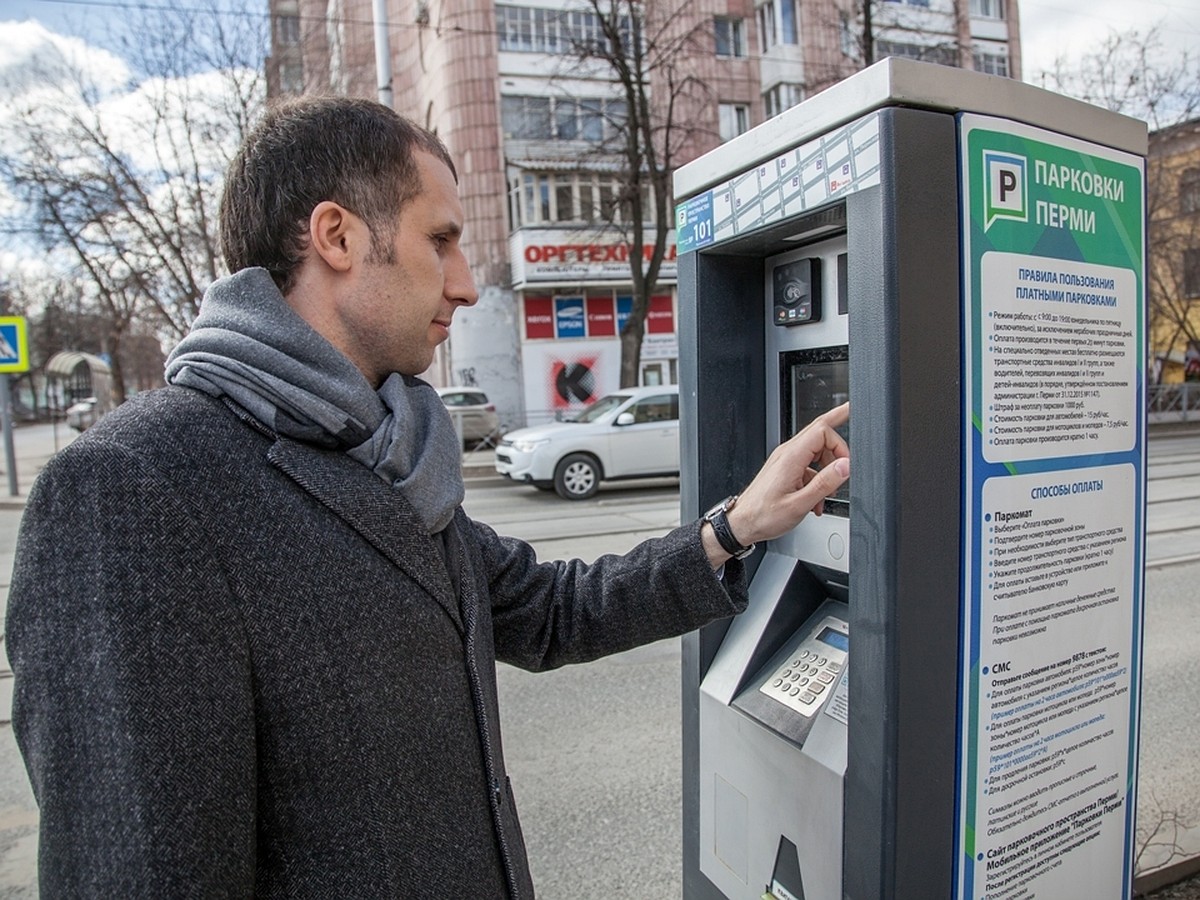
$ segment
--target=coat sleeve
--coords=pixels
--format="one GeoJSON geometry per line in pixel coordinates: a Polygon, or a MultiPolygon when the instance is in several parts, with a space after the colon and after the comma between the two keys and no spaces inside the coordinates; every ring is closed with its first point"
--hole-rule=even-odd
{"type": "Polygon", "coordinates": [[[478,546],[482,548],[490,593],[497,658],[533,671],[586,661],[692,630],[713,620],[742,612],[748,603],[743,563],[730,559],[721,577],[713,572],[702,549],[698,523],[688,523],[660,538],[648,539],[623,556],[605,555],[588,565],[577,560],[537,563],[533,549],[523,541],[499,536],[485,524],[472,522],[478,546]]]}
{"type": "Polygon", "coordinates": [[[15,678],[13,725],[40,810],[39,879],[42,896],[149,897],[252,896],[254,884],[255,737],[248,647],[221,568],[208,549],[205,532],[161,473],[137,457],[97,441],[82,440],[53,459],[34,486],[21,525],[6,622],[6,637],[15,678]]]}

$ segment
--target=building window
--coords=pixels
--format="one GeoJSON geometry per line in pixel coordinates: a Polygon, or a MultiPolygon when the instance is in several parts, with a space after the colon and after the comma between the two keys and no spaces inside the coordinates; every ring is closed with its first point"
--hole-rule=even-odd
{"type": "Polygon", "coordinates": [[[787,109],[800,103],[804,98],[802,85],[787,83],[780,83],[763,94],[765,114],[767,118],[773,118],[787,109]]]}
{"type": "Polygon", "coordinates": [[[970,0],[970,15],[976,17],[998,19],[1004,20],[1005,16],[1005,7],[1004,0],[970,0]]]}
{"type": "Polygon", "coordinates": [[[749,130],[749,107],[743,104],[721,103],[719,107],[719,134],[722,141],[727,141],[749,130]]]}
{"type": "Polygon", "coordinates": [[[799,44],[799,35],[795,0],[780,0],[780,39],[783,44],[794,45],[799,44]]]}
{"type": "Polygon", "coordinates": [[[858,36],[848,15],[843,12],[840,16],[839,35],[840,47],[843,55],[851,59],[858,60],[862,54],[858,36]]]}
{"type": "Polygon", "coordinates": [[[764,53],[777,44],[794,45],[799,44],[799,33],[796,0],[768,0],[758,10],[758,21],[761,44],[764,53]]]}
{"type": "MultiPolygon", "coordinates": [[[[553,173],[522,171],[511,176],[509,182],[509,221],[511,230],[527,226],[536,226],[600,224],[628,221],[629,216],[623,180],[614,173],[587,172],[553,173]]],[[[650,224],[654,218],[648,191],[643,194],[643,210],[650,224]]]]}
{"type": "Polygon", "coordinates": [[[1193,298],[1200,297],[1200,248],[1192,248],[1184,251],[1183,268],[1183,293],[1186,298],[1193,298]]]}
{"type": "Polygon", "coordinates": [[[986,51],[975,49],[973,53],[973,63],[975,71],[993,75],[1008,77],[1009,73],[1007,54],[986,51]]]}
{"type": "MultiPolygon", "coordinates": [[[[499,50],[504,51],[555,54],[578,54],[608,48],[602,21],[595,13],[583,10],[567,11],[537,7],[497,5],[496,10],[499,50]]],[[[627,50],[632,39],[632,19],[628,16],[621,16],[617,24],[627,50]]]]}
{"type": "Polygon", "coordinates": [[[279,67],[280,89],[282,94],[291,95],[298,95],[304,93],[304,74],[303,65],[300,60],[286,60],[281,62],[279,67]]]}
{"type": "Polygon", "coordinates": [[[956,66],[958,61],[956,49],[950,46],[938,45],[927,45],[878,40],[876,44],[876,59],[881,59],[887,57],[897,57],[915,59],[947,66],[956,66]]]}
{"type": "Polygon", "coordinates": [[[714,17],[715,45],[715,52],[718,57],[738,58],[747,56],[743,20],[738,18],[714,17]]]}
{"type": "Polygon", "coordinates": [[[298,15],[279,15],[275,17],[275,37],[277,46],[296,46],[300,44],[300,19],[298,15]]]}
{"type": "Polygon", "coordinates": [[[1200,212],[1200,168],[1188,168],[1182,172],[1179,183],[1180,213],[1189,214],[1200,212]]]}
{"type": "Polygon", "coordinates": [[[761,49],[765,53],[778,43],[775,13],[774,0],[766,0],[768,1],[758,8],[758,24],[761,49]]]}
{"type": "Polygon", "coordinates": [[[584,141],[597,144],[619,137],[623,130],[627,114],[626,101],[601,98],[584,98],[513,96],[502,96],[501,115],[505,138],[513,140],[584,141]]]}

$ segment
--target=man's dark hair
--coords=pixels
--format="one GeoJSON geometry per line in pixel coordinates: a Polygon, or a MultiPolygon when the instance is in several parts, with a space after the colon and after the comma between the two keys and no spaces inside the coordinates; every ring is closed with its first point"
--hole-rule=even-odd
{"type": "Polygon", "coordinates": [[[230,272],[256,266],[267,269],[284,295],[291,290],[308,241],[309,218],[315,206],[325,200],[336,202],[364,220],[371,232],[371,260],[392,263],[395,229],[403,205],[420,191],[421,183],[413,153],[424,150],[444,162],[457,177],[450,155],[438,137],[376,102],[351,98],[305,97],[273,105],[247,138],[229,168],[220,207],[220,234],[223,254],[230,272]]]}

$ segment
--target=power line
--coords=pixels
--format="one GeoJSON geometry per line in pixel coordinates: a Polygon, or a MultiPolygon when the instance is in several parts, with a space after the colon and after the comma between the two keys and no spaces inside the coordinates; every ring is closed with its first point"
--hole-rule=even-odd
{"type": "MultiPolygon", "coordinates": [[[[258,12],[242,9],[221,9],[215,4],[207,6],[167,5],[137,2],[130,0],[35,0],[35,2],[65,6],[82,7],[170,14],[189,13],[218,15],[267,22],[274,18],[270,12],[258,12]]],[[[499,29],[471,29],[457,25],[444,27],[430,26],[426,24],[388,21],[388,29],[392,32],[417,28],[429,28],[440,38],[443,34],[499,37],[499,29]]],[[[844,74],[844,67],[831,63],[816,64],[809,62],[805,68],[820,79],[820,70],[828,70],[827,76],[839,76],[844,74]]],[[[303,24],[324,27],[328,20],[324,16],[292,14],[287,15],[303,24]]],[[[729,57],[729,61],[761,62],[776,59],[756,52],[748,52],[739,56],[729,57]]],[[[374,20],[342,16],[339,21],[343,24],[374,27],[374,20]]],[[[880,31],[894,30],[894,26],[880,24],[880,31]]],[[[845,68],[853,69],[857,64],[852,61],[845,68]]],[[[928,34],[942,34],[929,29],[928,34]]]]}
{"type": "MultiPolygon", "coordinates": [[[[34,0],[34,2],[52,5],[169,14],[209,14],[268,23],[275,17],[269,11],[259,12],[238,8],[223,9],[216,3],[205,5],[167,5],[129,0],[34,0]]],[[[444,27],[433,26],[432,31],[439,37],[445,35],[498,36],[498,29],[473,29],[456,25],[444,27]]],[[[1100,14],[1043,3],[1040,8],[1071,15],[1106,21],[1107,17],[1100,14]]],[[[1190,5],[1170,3],[1165,0],[1141,0],[1141,7],[1158,7],[1175,12],[1183,12],[1191,9],[1190,5]]],[[[388,22],[388,31],[393,32],[407,31],[414,28],[430,28],[430,26],[416,22],[388,22]]],[[[321,15],[294,15],[299,22],[315,27],[327,25],[327,18],[321,15]]],[[[374,20],[343,16],[340,21],[345,24],[374,28],[374,20]]],[[[773,59],[760,53],[750,52],[730,59],[757,62],[773,59]]],[[[841,73],[842,68],[831,63],[816,67],[810,63],[808,67],[819,78],[818,69],[829,69],[831,74],[841,73]]],[[[1200,34],[1200,28],[1194,30],[1184,27],[1172,26],[1172,32],[1187,34],[1200,34]]],[[[881,33],[894,27],[880,23],[879,28],[881,33]]],[[[1022,35],[1021,46],[1027,43],[1022,35]]]]}

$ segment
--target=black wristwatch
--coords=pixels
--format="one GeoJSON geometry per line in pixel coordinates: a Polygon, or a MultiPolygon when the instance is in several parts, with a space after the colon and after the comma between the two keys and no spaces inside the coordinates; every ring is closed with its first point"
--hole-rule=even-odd
{"type": "Polygon", "coordinates": [[[737,559],[743,559],[754,552],[756,545],[743,546],[734,535],[728,522],[727,513],[734,508],[739,496],[735,494],[726,498],[711,508],[702,516],[702,520],[707,522],[712,526],[716,539],[723,549],[737,559]]]}

